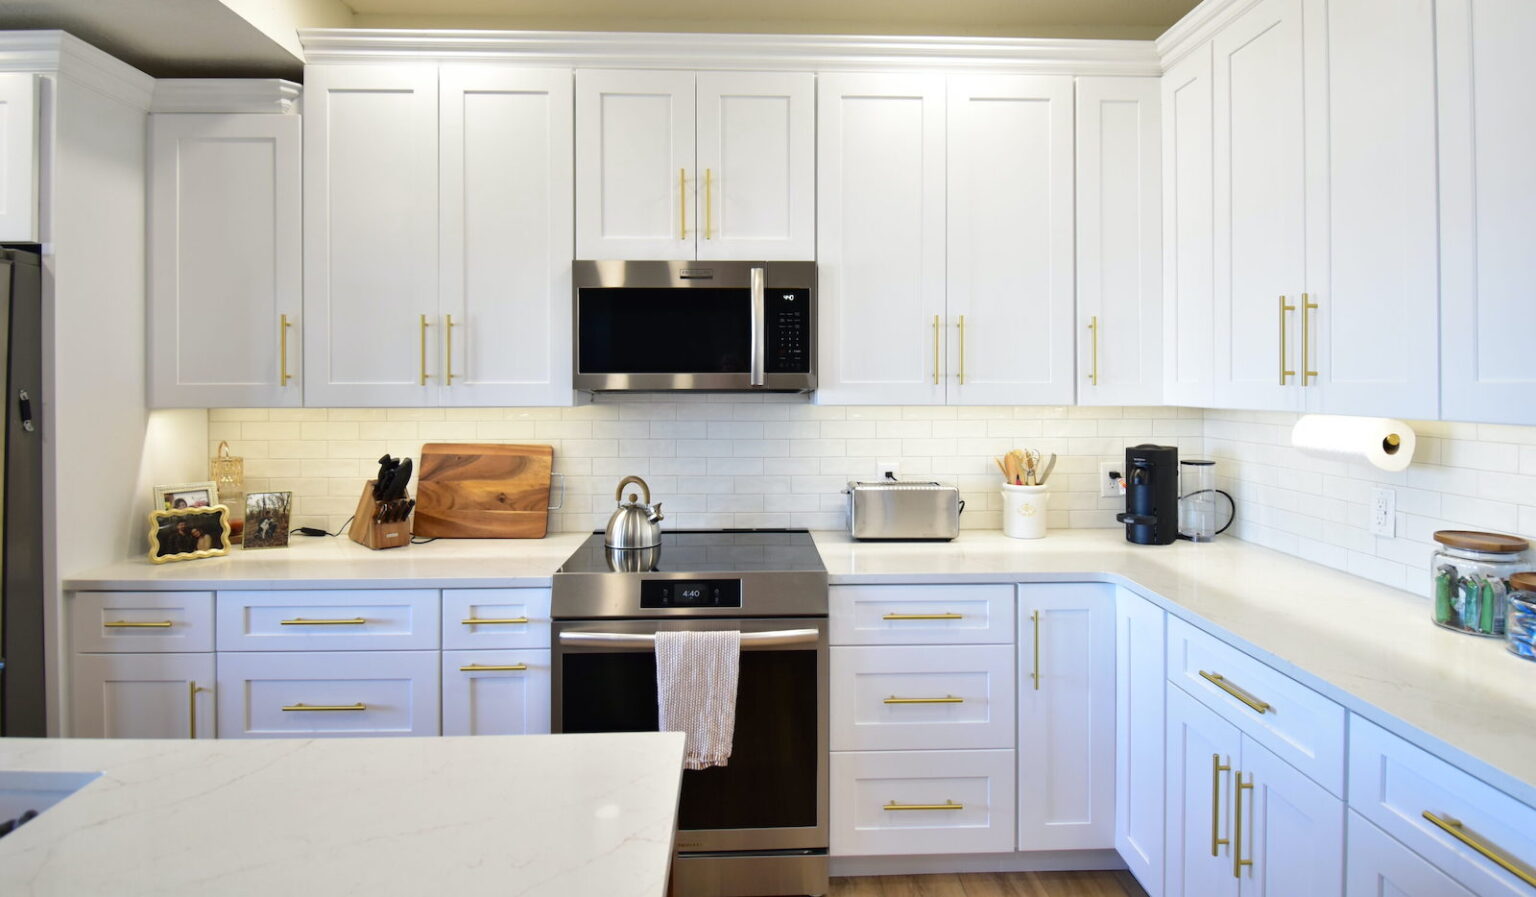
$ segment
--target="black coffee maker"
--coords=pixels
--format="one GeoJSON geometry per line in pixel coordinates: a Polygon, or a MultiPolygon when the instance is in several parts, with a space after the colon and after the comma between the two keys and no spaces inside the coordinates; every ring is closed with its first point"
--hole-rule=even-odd
{"type": "Polygon", "coordinates": [[[1173,543],[1179,536],[1179,468],[1177,447],[1146,444],[1126,448],[1125,456],[1125,485],[1126,510],[1115,518],[1125,524],[1127,541],[1138,544],[1165,545],[1173,543]]]}

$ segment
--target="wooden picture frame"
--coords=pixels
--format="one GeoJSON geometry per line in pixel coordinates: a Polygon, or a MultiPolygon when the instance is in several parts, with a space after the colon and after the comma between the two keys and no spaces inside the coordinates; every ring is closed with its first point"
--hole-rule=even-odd
{"type": "Polygon", "coordinates": [[[156,564],[227,555],[231,548],[230,529],[228,509],[223,505],[151,511],[148,516],[149,530],[149,560],[156,564]]]}
{"type": "Polygon", "coordinates": [[[221,503],[215,481],[203,481],[190,483],[154,486],[152,493],[152,510],[175,510],[175,503],[178,497],[188,502],[185,507],[198,508],[210,508],[221,503]],[[197,493],[204,493],[204,505],[195,505],[197,493]]]}

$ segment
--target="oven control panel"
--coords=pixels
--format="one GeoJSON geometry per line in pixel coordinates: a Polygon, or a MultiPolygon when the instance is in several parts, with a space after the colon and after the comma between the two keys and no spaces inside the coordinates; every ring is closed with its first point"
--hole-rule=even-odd
{"type": "Polygon", "coordinates": [[[741,580],[641,580],[641,607],[653,609],[715,607],[742,607],[741,580]]]}

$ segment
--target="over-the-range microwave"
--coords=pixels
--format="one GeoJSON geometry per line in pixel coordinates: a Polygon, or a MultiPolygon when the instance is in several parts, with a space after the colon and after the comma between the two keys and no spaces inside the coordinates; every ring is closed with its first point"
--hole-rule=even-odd
{"type": "Polygon", "coordinates": [[[687,261],[606,261],[578,260],[573,263],[573,382],[576,389],[595,391],[748,391],[807,392],[816,388],[816,266],[814,262],[687,261]]]}

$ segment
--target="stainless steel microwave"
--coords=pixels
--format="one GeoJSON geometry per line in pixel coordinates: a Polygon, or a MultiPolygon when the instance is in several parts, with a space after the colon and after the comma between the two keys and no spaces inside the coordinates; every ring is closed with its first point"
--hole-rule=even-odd
{"type": "Polygon", "coordinates": [[[595,391],[750,391],[805,392],[816,388],[816,264],[812,262],[686,261],[577,261],[573,262],[573,382],[576,389],[595,391]]]}

